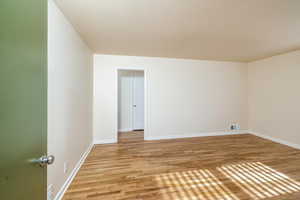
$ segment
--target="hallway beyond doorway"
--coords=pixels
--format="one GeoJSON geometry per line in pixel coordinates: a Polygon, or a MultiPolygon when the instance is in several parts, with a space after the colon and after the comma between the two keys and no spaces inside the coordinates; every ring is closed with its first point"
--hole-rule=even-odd
{"type": "Polygon", "coordinates": [[[132,131],[128,132],[119,132],[118,135],[118,143],[131,143],[140,142],[144,141],[144,131],[132,131]]]}

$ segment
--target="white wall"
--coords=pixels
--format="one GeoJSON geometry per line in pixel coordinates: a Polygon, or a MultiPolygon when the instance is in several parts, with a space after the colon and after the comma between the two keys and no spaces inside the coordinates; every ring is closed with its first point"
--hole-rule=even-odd
{"type": "Polygon", "coordinates": [[[196,133],[223,131],[228,130],[231,123],[236,122],[240,124],[242,129],[247,129],[247,64],[243,63],[190,60],[180,59],[156,58],[122,56],[96,55],[94,58],[94,139],[99,142],[108,141],[116,141],[117,123],[117,75],[116,71],[118,67],[132,67],[145,69],[146,91],[146,100],[148,104],[146,110],[148,110],[146,121],[148,133],[145,137],[152,138],[157,138],[170,135],[182,137],[196,133]]]}
{"type": "Polygon", "coordinates": [[[277,56],[254,62],[248,63],[249,77],[249,126],[252,130],[254,132],[300,145],[300,125],[299,121],[300,111],[300,93],[299,89],[300,83],[300,50],[286,54],[277,56]]]}
{"type": "Polygon", "coordinates": [[[83,42],[73,28],[53,2],[52,0],[49,0],[48,7],[48,155],[55,155],[56,159],[54,164],[48,167],[48,185],[53,184],[55,194],[58,192],[83,154],[92,142],[92,64],[93,60],[91,52],[83,42]],[[68,169],[67,174],[63,172],[64,161],[68,162],[68,169]]]}

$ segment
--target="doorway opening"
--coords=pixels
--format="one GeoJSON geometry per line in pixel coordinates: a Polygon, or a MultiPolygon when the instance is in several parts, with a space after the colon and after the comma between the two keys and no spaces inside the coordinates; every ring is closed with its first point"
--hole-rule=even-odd
{"type": "Polygon", "coordinates": [[[118,143],[144,141],[145,117],[145,75],[143,70],[118,70],[118,143]]]}

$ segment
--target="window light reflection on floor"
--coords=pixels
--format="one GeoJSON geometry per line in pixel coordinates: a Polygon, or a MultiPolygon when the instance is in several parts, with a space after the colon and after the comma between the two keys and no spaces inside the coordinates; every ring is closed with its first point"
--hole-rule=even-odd
{"type": "Polygon", "coordinates": [[[300,183],[290,178],[284,174],[279,172],[260,162],[250,162],[252,163],[247,162],[247,163],[234,164],[230,165],[225,165],[216,169],[220,171],[220,172],[228,178],[244,191],[247,194],[253,199],[256,200],[274,197],[276,196],[288,194],[300,191],[300,183]]]}
{"type": "Polygon", "coordinates": [[[219,180],[209,170],[205,169],[195,170],[180,172],[169,173],[157,175],[156,174],[155,178],[160,187],[165,189],[162,192],[163,200],[217,200],[221,199],[228,200],[238,200],[238,198],[219,180]]]}
{"type": "Polygon", "coordinates": [[[271,198],[283,195],[291,194],[296,192],[300,192],[300,183],[283,174],[260,162],[246,162],[236,164],[224,165],[215,169],[203,169],[169,173],[155,175],[155,179],[161,190],[160,190],[163,200],[221,200],[239,200],[238,196],[225,185],[221,180],[227,179],[232,182],[253,200],[258,200],[271,198]],[[216,169],[218,172],[218,178],[214,174],[216,169]],[[220,180],[220,175],[223,176],[220,180]]]}

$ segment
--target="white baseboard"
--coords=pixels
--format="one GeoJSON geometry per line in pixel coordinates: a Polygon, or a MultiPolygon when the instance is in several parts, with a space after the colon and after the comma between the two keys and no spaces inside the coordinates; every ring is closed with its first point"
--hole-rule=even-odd
{"type": "Polygon", "coordinates": [[[284,140],[270,136],[255,132],[251,131],[249,131],[249,133],[265,139],[267,139],[280,144],[286,145],[293,148],[300,149],[300,145],[298,144],[292,143],[285,140],[284,140]]]}
{"type": "Polygon", "coordinates": [[[56,195],[54,199],[55,200],[61,200],[63,198],[64,194],[68,188],[74,178],[78,172],[85,160],[88,155],[92,149],[92,148],[94,145],[92,142],[80,159],[77,163],[76,165],[65,182],[59,191],[56,195]]]}
{"type": "Polygon", "coordinates": [[[240,130],[236,131],[225,131],[207,132],[198,133],[180,134],[165,135],[159,136],[155,136],[145,137],[145,140],[155,140],[172,139],[189,138],[197,137],[212,136],[230,135],[241,134],[245,134],[249,133],[248,130],[240,130]]]}
{"type": "Polygon", "coordinates": [[[102,140],[98,140],[94,141],[94,144],[110,144],[117,143],[117,139],[104,139],[102,140]]]}
{"type": "Polygon", "coordinates": [[[134,130],[130,128],[125,128],[123,129],[119,129],[118,132],[129,132],[134,130]]]}

